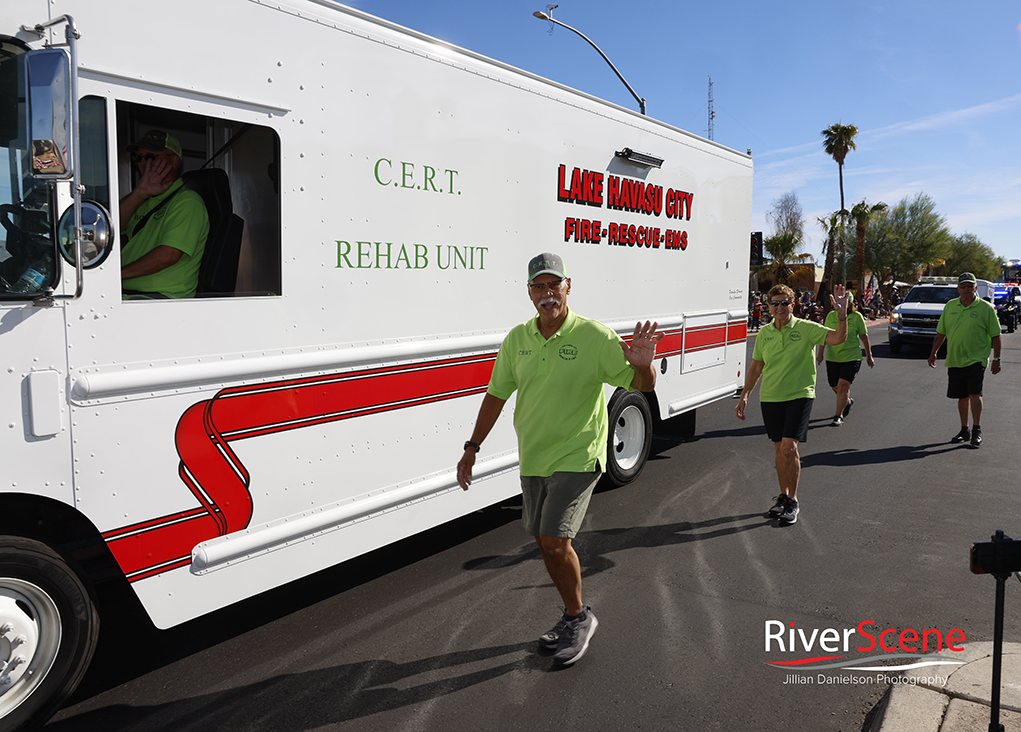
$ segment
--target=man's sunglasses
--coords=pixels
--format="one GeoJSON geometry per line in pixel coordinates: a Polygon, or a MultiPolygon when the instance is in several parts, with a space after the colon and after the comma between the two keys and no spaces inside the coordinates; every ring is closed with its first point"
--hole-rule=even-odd
{"type": "Polygon", "coordinates": [[[159,157],[166,157],[168,154],[152,154],[154,153],[141,154],[133,153],[130,157],[132,164],[138,164],[144,161],[152,161],[159,157]]]}
{"type": "Polygon", "coordinates": [[[774,301],[770,301],[770,307],[790,306],[790,301],[785,299],[785,300],[774,301]]]}

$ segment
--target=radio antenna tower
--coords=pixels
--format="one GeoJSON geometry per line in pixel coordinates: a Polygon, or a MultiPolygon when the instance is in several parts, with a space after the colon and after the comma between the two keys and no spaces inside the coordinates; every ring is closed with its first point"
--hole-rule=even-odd
{"type": "Polygon", "coordinates": [[[714,140],[714,124],[715,114],[714,107],[713,84],[711,76],[709,74],[708,87],[708,126],[707,135],[709,140],[714,140]]]}

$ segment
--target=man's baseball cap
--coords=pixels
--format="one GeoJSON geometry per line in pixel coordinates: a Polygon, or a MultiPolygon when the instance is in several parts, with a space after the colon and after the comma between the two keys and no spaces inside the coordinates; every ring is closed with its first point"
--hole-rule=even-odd
{"type": "Polygon", "coordinates": [[[127,146],[127,152],[136,152],[140,147],[153,152],[160,152],[167,150],[182,158],[182,149],[179,140],[163,131],[157,130],[150,130],[136,143],[127,146]]]}
{"type": "Polygon", "coordinates": [[[542,253],[531,259],[528,266],[528,279],[529,281],[542,274],[551,274],[562,278],[566,278],[564,263],[561,257],[552,253],[542,253]]]}
{"type": "Polygon", "coordinates": [[[969,272],[966,272],[959,275],[958,280],[958,285],[966,283],[976,283],[976,278],[974,274],[969,272]]]}

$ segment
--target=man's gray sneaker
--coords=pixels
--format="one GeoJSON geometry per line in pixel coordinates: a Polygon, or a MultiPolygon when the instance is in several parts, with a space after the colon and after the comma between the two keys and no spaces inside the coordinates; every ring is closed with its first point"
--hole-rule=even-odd
{"type": "Polygon", "coordinates": [[[966,426],[961,428],[960,432],[952,438],[950,442],[953,444],[960,444],[969,441],[971,438],[971,433],[969,428],[966,426]]]}
{"type": "Polygon", "coordinates": [[[788,498],[785,511],[778,516],[779,522],[783,524],[791,524],[796,523],[799,511],[798,501],[789,499],[788,498]]]}
{"type": "Polygon", "coordinates": [[[843,424],[843,418],[838,415],[833,417],[831,424],[831,426],[838,427],[843,424]]]}
{"type": "Polygon", "coordinates": [[[775,517],[783,513],[786,508],[787,496],[784,494],[780,494],[775,499],[775,503],[768,511],[768,515],[775,517]]]}
{"type": "Polygon", "coordinates": [[[585,606],[583,617],[569,620],[566,624],[559,638],[557,650],[554,656],[554,661],[561,665],[571,665],[581,658],[587,650],[590,640],[598,625],[596,617],[589,606],[585,606]]]}
{"type": "Polygon", "coordinates": [[[540,646],[552,650],[557,648],[559,639],[569,621],[566,615],[562,614],[562,616],[553,628],[540,636],[539,641],[540,646]]]}

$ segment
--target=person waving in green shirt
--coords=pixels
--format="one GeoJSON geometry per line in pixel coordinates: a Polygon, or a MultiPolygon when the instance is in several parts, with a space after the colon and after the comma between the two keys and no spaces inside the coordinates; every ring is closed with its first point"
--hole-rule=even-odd
{"type": "Polygon", "coordinates": [[[773,321],[761,329],[756,338],[751,362],[736,410],[736,416],[744,421],[749,397],[761,377],[760,404],[767,435],[775,446],[775,463],[781,491],[768,514],[777,517],[781,524],[794,524],[800,511],[797,495],[801,469],[798,445],[807,439],[808,424],[815,395],[816,370],[815,347],[820,345],[835,346],[844,343],[847,337],[847,297],[843,285],[835,285],[831,301],[837,313],[837,330],[832,330],[819,323],[792,317],[794,293],[787,285],[776,285],[769,291],[767,302],[773,321]]]}
{"type": "MultiPolygon", "coordinates": [[[[848,416],[854,401],[850,396],[850,388],[860,368],[862,360],[862,351],[859,345],[859,340],[864,350],[868,367],[873,368],[875,363],[872,353],[865,320],[862,314],[854,308],[853,293],[848,292],[847,337],[845,343],[827,348],[824,344],[818,348],[817,363],[821,363],[825,357],[828,383],[837,396],[836,411],[830,426],[841,426],[844,418],[848,416]]],[[[838,325],[838,312],[832,309],[827,315],[824,323],[827,328],[836,329],[838,325]]]]}
{"type": "Polygon", "coordinates": [[[562,665],[574,664],[585,652],[598,624],[591,607],[583,604],[581,568],[572,540],[580,529],[594,487],[605,469],[609,427],[603,384],[639,391],[653,391],[657,372],[652,366],[657,343],[662,337],[655,323],[636,324],[630,345],[606,325],[573,313],[566,303],[572,287],[561,256],[545,252],[533,258],[528,265],[527,293],[538,315],[512,328],[502,343],[471,437],[464,445],[464,453],[457,466],[458,483],[468,491],[477,452],[495,424],[507,400],[517,391],[513,421],[518,441],[523,526],[539,546],[547,570],[564,604],[563,616],[553,628],[539,637],[541,646],[555,650],[554,661],[562,665]]]}

